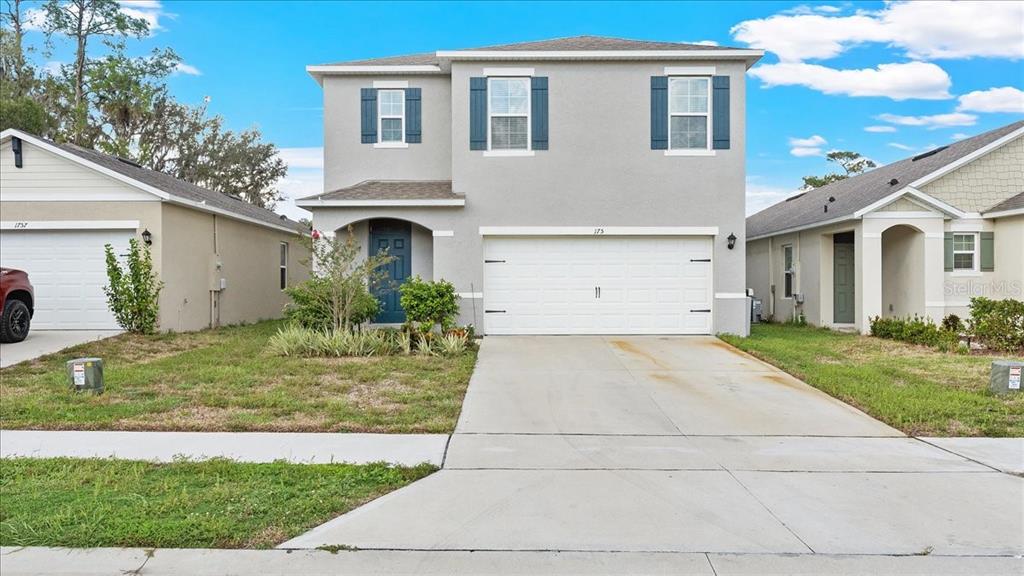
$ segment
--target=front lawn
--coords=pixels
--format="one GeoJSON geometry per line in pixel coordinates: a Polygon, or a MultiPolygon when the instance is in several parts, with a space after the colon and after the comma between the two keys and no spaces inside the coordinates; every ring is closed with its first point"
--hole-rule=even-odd
{"type": "Polygon", "coordinates": [[[988,392],[989,366],[994,357],[957,355],[893,341],[808,327],[777,324],[753,325],[750,338],[723,336],[723,340],[782,369],[833,396],[910,435],[923,436],[1024,436],[1024,393],[1002,398],[988,392]]]}
{"type": "Polygon", "coordinates": [[[453,431],[476,358],[473,350],[458,356],[400,356],[345,358],[277,357],[266,352],[266,343],[282,324],[274,321],[189,333],[142,336],[128,334],[71,348],[62,352],[0,370],[0,426],[5,429],[93,429],[116,430],[263,431],[426,433],[445,433],[453,431]],[[100,396],[69,392],[64,362],[69,358],[95,356],[103,358],[106,391],[100,396]]]}
{"type": "Polygon", "coordinates": [[[0,460],[0,546],[250,548],[270,548],[366,502],[430,474],[436,469],[428,465],[406,468],[378,464],[360,465],[336,464],[315,465],[278,463],[267,464],[235,463],[223,460],[159,464],[135,461],[90,459],[16,459],[0,460]]]}

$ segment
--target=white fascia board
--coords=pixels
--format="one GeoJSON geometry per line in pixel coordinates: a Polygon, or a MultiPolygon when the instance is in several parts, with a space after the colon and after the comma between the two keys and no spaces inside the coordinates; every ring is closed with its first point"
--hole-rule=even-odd
{"type": "Polygon", "coordinates": [[[872,212],[863,216],[864,219],[927,219],[944,217],[944,215],[936,212],[924,211],[898,211],[884,212],[872,212]]]}
{"type": "Polygon", "coordinates": [[[240,221],[296,235],[310,235],[306,232],[301,232],[293,228],[285,226],[277,225],[222,209],[200,202],[196,202],[177,197],[172,197],[167,200],[168,203],[178,205],[240,221]]]}
{"type": "Polygon", "coordinates": [[[994,212],[990,212],[982,213],[982,217],[989,219],[1007,217],[1020,215],[1024,215],[1024,208],[1018,208],[1016,209],[1005,210],[994,212]]]}
{"type": "Polygon", "coordinates": [[[454,60],[495,59],[536,60],[567,59],[724,59],[760,59],[764,54],[764,50],[732,49],[730,50],[623,50],[541,51],[521,51],[517,50],[507,51],[481,50],[437,51],[436,57],[454,60]]]}
{"type": "Polygon", "coordinates": [[[946,165],[910,183],[909,187],[914,188],[918,188],[927,184],[965,165],[1014,140],[1024,135],[1024,126],[957,160],[946,165]]]}
{"type": "Polygon", "coordinates": [[[92,162],[39,139],[31,135],[15,129],[8,129],[0,133],[0,140],[5,140],[11,137],[17,137],[22,140],[49,152],[136,188],[154,195],[161,199],[166,200],[170,198],[169,194],[161,190],[92,162]]]}
{"type": "Polygon", "coordinates": [[[319,200],[314,198],[296,200],[295,204],[300,207],[308,207],[312,208],[321,207],[438,207],[465,206],[465,199],[435,199],[413,200],[319,200]]]}
{"type": "Polygon", "coordinates": [[[719,231],[718,227],[677,226],[653,227],[627,226],[614,226],[608,227],[592,226],[480,226],[479,233],[483,236],[713,236],[718,235],[719,231]]]}
{"type": "Polygon", "coordinates": [[[91,230],[138,229],[140,222],[136,220],[61,220],[57,221],[0,221],[0,230],[91,230]]]}
{"type": "Polygon", "coordinates": [[[306,71],[311,75],[348,74],[393,73],[399,74],[422,73],[438,73],[442,71],[440,67],[436,65],[312,65],[306,67],[306,71]]]}
{"type": "Polygon", "coordinates": [[[940,200],[922,192],[910,186],[906,186],[887,196],[855,212],[854,216],[860,218],[867,214],[894,202],[904,195],[907,195],[925,204],[942,212],[962,219],[966,213],[940,200]]]}
{"type": "Polygon", "coordinates": [[[762,239],[811,229],[849,221],[858,220],[861,218],[852,214],[832,219],[784,229],[765,234],[747,237],[745,242],[750,242],[762,239]]]}

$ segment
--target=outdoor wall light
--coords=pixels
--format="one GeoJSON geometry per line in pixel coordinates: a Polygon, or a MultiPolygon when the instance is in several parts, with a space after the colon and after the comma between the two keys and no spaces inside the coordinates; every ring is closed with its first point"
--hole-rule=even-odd
{"type": "Polygon", "coordinates": [[[727,246],[730,250],[734,249],[737,239],[736,235],[732,233],[726,238],[728,242],[727,246]]]}
{"type": "Polygon", "coordinates": [[[152,244],[152,233],[146,228],[141,234],[143,240],[146,245],[149,246],[152,244]]]}

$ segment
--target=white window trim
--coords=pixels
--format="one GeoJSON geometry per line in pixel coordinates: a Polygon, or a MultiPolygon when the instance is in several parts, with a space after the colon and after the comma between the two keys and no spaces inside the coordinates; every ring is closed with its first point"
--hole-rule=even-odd
{"type": "Polygon", "coordinates": [[[290,257],[290,248],[287,242],[279,242],[279,290],[283,290],[287,288],[289,284],[288,279],[288,260],[290,257]],[[280,274],[283,270],[284,274],[284,286],[280,286],[280,274]],[[280,263],[281,256],[282,256],[281,252],[283,249],[284,263],[280,263]]]}
{"type": "Polygon", "coordinates": [[[532,95],[531,76],[487,76],[487,149],[483,156],[533,156],[534,152],[532,148],[532,95]],[[527,94],[526,98],[527,104],[526,118],[527,136],[526,141],[527,147],[523,149],[507,149],[493,150],[492,145],[491,117],[519,117],[523,114],[492,114],[491,107],[491,97],[492,91],[491,84],[493,79],[500,79],[504,80],[513,79],[525,80],[527,84],[527,94]]]}
{"type": "Polygon", "coordinates": [[[785,244],[781,246],[782,250],[783,276],[783,292],[782,299],[791,300],[797,292],[796,287],[796,275],[795,266],[796,262],[794,244],[785,244]],[[788,297],[785,292],[785,279],[787,275],[791,276],[790,287],[791,291],[788,297]],[[786,252],[788,248],[790,255],[791,268],[786,269],[786,252]]]}
{"type": "Polygon", "coordinates": [[[980,233],[975,231],[957,231],[953,233],[953,267],[952,274],[955,276],[980,276],[980,233]],[[973,248],[971,251],[956,249],[956,236],[969,236],[974,237],[973,248]],[[972,254],[972,268],[956,268],[956,254],[972,254]]]}
{"type": "Polygon", "coordinates": [[[668,99],[667,111],[668,115],[668,138],[666,155],[693,156],[713,156],[712,140],[713,136],[712,115],[713,78],[708,76],[682,75],[678,74],[668,77],[667,95],[668,99]],[[671,104],[672,100],[672,78],[707,78],[707,111],[703,113],[673,113],[671,104]],[[672,116],[698,117],[702,116],[707,118],[706,145],[703,149],[684,148],[678,149],[672,148],[671,122],[672,116]]]}
{"type": "Polygon", "coordinates": [[[406,140],[405,96],[405,91],[401,89],[384,89],[377,92],[377,142],[374,148],[403,148],[408,147],[406,140]],[[385,116],[382,112],[381,95],[382,92],[396,92],[401,94],[401,113],[398,115],[389,115],[385,116]],[[401,118],[401,141],[383,141],[383,119],[401,118]]]}

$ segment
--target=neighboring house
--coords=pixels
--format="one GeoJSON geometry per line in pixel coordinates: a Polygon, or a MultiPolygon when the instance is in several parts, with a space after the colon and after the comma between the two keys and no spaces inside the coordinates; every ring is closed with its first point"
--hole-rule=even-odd
{"type": "Polygon", "coordinates": [[[150,243],[156,271],[165,285],[160,296],[160,329],[182,331],[279,317],[287,298],[281,289],[308,276],[298,262],[309,254],[301,241],[302,225],[229,195],[213,192],[118,158],[69,144],[58,144],[10,128],[0,135],[0,265],[27,270],[36,292],[33,329],[117,329],[102,289],[106,284],[104,244],[111,244],[120,255],[126,251],[130,237],[150,243]]]}
{"type": "Polygon", "coordinates": [[[781,322],[803,315],[810,324],[870,331],[870,318],[877,316],[926,316],[938,322],[952,312],[966,319],[970,297],[1024,298],[1024,120],[871,171],[867,173],[796,195],[747,218],[747,283],[762,302],[766,314],[781,322]]]}
{"type": "MultiPolygon", "coordinates": [[[[745,72],[763,53],[758,50],[595,37],[572,38],[311,66],[307,67],[324,91],[325,193],[296,202],[313,213],[314,228],[329,235],[351,229],[370,252],[385,249],[398,258],[389,272],[397,283],[411,274],[452,281],[461,296],[461,320],[488,334],[671,334],[748,333],[748,307],[744,274],[745,72]]],[[[383,289],[380,322],[400,322],[405,318],[396,296],[383,289]]]]}

